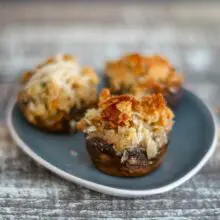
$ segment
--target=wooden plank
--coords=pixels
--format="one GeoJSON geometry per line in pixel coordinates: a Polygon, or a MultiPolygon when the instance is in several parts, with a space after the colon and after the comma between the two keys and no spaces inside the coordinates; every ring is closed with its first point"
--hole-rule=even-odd
{"type": "Polygon", "coordinates": [[[131,22],[139,18],[139,21],[151,18],[163,18],[166,20],[171,20],[175,18],[180,21],[186,21],[193,20],[200,23],[214,21],[217,23],[220,16],[219,11],[219,2],[217,1],[201,2],[181,1],[168,2],[161,1],[160,3],[139,1],[141,2],[135,3],[131,1],[127,2],[121,1],[117,3],[115,1],[99,2],[93,2],[89,4],[86,2],[74,2],[68,1],[64,2],[57,1],[53,3],[45,1],[44,3],[36,1],[32,2],[25,1],[23,2],[16,2],[12,3],[8,2],[1,3],[3,7],[0,7],[0,23],[3,24],[7,23],[30,22],[50,22],[54,23],[61,22],[70,22],[74,24],[79,21],[89,22],[87,23],[98,22],[108,23],[125,22],[128,18],[131,22]]]}

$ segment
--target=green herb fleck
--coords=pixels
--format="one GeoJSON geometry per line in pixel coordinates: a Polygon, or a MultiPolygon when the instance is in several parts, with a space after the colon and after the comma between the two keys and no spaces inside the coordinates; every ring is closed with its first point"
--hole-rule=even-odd
{"type": "Polygon", "coordinates": [[[132,64],[128,63],[127,62],[127,67],[129,70],[133,70],[133,68],[132,64]]]}
{"type": "Polygon", "coordinates": [[[45,82],[41,82],[41,84],[40,84],[42,88],[45,88],[46,84],[45,82]]]}

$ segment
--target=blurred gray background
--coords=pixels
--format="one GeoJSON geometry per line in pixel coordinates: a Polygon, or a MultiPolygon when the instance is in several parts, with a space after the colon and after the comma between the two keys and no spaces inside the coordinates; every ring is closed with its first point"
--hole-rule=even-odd
{"type": "Polygon", "coordinates": [[[220,50],[220,1],[123,1],[15,1],[4,1],[0,3],[0,81],[11,81],[16,80],[20,73],[26,69],[31,68],[40,61],[48,56],[61,52],[71,53],[79,57],[83,64],[91,65],[95,67],[97,71],[102,72],[104,60],[117,57],[126,52],[133,52],[135,51],[147,54],[158,53],[166,55],[169,58],[179,71],[185,74],[188,84],[195,84],[202,83],[205,87],[205,95],[209,95],[210,83],[215,87],[220,83],[220,64],[219,60],[220,50]]]}

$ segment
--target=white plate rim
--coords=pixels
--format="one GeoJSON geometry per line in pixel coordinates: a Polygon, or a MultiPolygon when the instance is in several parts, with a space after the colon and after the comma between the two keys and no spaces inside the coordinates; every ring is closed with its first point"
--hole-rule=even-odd
{"type": "Polygon", "coordinates": [[[61,177],[65,179],[95,191],[113,196],[124,197],[131,197],[129,198],[141,197],[149,195],[158,194],[164,193],[173,189],[179,186],[191,178],[201,170],[201,169],[207,162],[215,151],[217,144],[217,120],[215,115],[210,107],[191,91],[186,90],[201,101],[206,107],[208,109],[213,121],[214,127],[214,136],[210,148],[197,165],[193,167],[190,171],[177,180],[164,186],[152,189],[144,190],[128,190],[110,187],[80,178],[66,172],[58,168],[45,160],[39,156],[32,150],[28,147],[18,135],[13,125],[12,120],[12,111],[16,101],[14,97],[9,103],[6,114],[6,122],[10,133],[12,137],[19,147],[28,155],[35,161],[51,171],[61,177]]]}

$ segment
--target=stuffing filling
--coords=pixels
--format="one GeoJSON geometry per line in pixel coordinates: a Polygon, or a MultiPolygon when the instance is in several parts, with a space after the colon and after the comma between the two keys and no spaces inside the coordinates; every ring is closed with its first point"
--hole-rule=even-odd
{"type": "Polygon", "coordinates": [[[174,115],[171,110],[167,107],[163,97],[161,94],[155,94],[142,98],[138,100],[132,96],[127,95],[113,96],[110,93],[108,89],[104,89],[101,93],[99,101],[99,107],[96,109],[92,109],[88,110],[84,118],[79,121],[77,125],[78,129],[87,134],[87,138],[99,137],[106,141],[108,144],[112,144],[117,153],[122,154],[126,149],[139,148],[143,148],[146,152],[149,159],[156,157],[158,152],[161,147],[167,144],[169,131],[172,129],[174,115]]]}
{"type": "Polygon", "coordinates": [[[110,61],[106,63],[106,74],[109,80],[112,91],[117,92],[126,93],[130,93],[134,95],[139,97],[143,96],[147,94],[158,93],[163,93],[168,91],[173,93],[179,90],[183,83],[183,78],[172,66],[166,58],[157,55],[153,56],[143,56],[133,53],[135,54],[130,54],[123,57],[119,60],[114,61],[110,61]]]}
{"type": "Polygon", "coordinates": [[[18,99],[25,107],[26,115],[31,123],[36,123],[36,117],[48,125],[52,125],[60,120],[74,108],[79,109],[83,108],[84,106],[88,106],[95,102],[96,98],[96,87],[98,83],[98,79],[96,73],[90,68],[80,67],[76,59],[70,55],[57,55],[57,56],[50,58],[38,66],[32,71],[28,72],[23,75],[23,87],[19,95],[18,99]]]}

